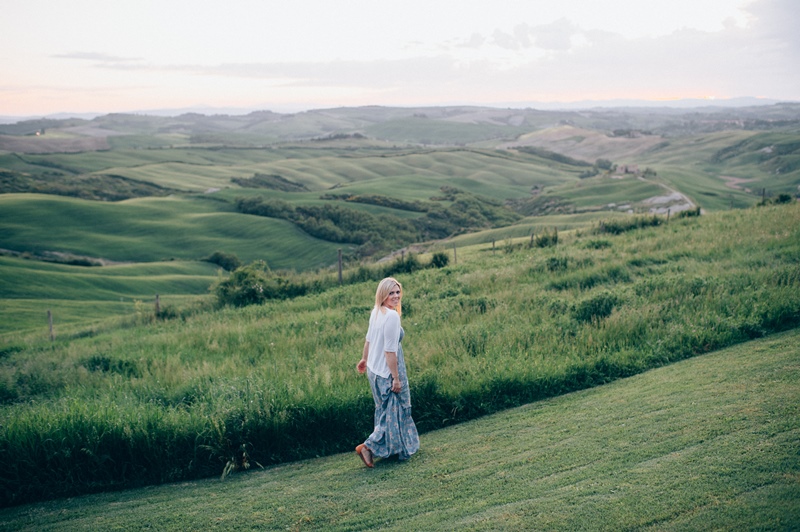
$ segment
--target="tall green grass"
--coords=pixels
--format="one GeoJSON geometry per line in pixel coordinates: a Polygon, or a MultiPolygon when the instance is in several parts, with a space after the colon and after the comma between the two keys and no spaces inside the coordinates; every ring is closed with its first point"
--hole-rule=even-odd
{"type": "Polygon", "coordinates": [[[374,469],[365,469],[349,448],[346,453],[266,468],[242,475],[157,486],[114,493],[64,499],[0,509],[0,529],[17,531],[114,529],[119,530],[324,530],[329,531],[488,530],[794,530],[800,527],[800,457],[797,453],[797,433],[800,428],[800,329],[732,347],[600,387],[528,405],[423,435],[419,452],[409,461],[379,460],[374,469]]]}
{"type": "MultiPolygon", "coordinates": [[[[370,432],[372,403],[365,381],[355,372],[374,290],[374,281],[329,290],[325,293],[235,310],[229,309],[48,344],[24,340],[4,348],[0,364],[0,491],[6,504],[92,491],[220,474],[227,467],[272,463],[348,450],[370,432]]],[[[508,253],[460,255],[457,265],[398,276],[406,287],[403,321],[415,419],[423,432],[528,402],[604,383],[655,367],[800,325],[800,207],[793,204],[677,220],[616,235],[560,234],[557,247],[519,249],[508,253]]]]}

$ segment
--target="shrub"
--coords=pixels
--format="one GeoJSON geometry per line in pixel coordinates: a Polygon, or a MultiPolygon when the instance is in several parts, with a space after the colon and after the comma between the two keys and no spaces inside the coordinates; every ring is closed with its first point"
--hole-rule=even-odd
{"type": "Polygon", "coordinates": [[[267,274],[269,270],[265,262],[260,261],[237,269],[227,278],[216,283],[212,288],[220,306],[230,305],[239,307],[264,302],[267,298],[265,294],[265,287],[268,283],[267,274]]]}
{"type": "Polygon", "coordinates": [[[563,271],[568,268],[568,257],[552,257],[547,260],[546,265],[546,269],[550,272],[554,272],[563,271]]]}
{"type": "Polygon", "coordinates": [[[239,307],[256,304],[260,304],[271,299],[285,299],[305,295],[309,290],[308,284],[298,281],[294,281],[285,276],[278,275],[271,272],[264,261],[257,261],[246,266],[238,268],[227,278],[217,282],[212,288],[219,306],[232,306],[239,307]]]}
{"type": "Polygon", "coordinates": [[[608,221],[601,221],[598,226],[593,232],[597,234],[605,233],[612,234],[620,234],[629,231],[641,228],[662,225],[663,219],[653,214],[652,216],[635,217],[628,219],[619,219],[608,221]]]}
{"type": "Polygon", "coordinates": [[[769,199],[765,198],[758,202],[756,205],[757,206],[778,205],[792,203],[793,197],[789,194],[781,193],[777,196],[769,199]]]}
{"type": "Polygon", "coordinates": [[[701,215],[701,208],[699,207],[694,208],[696,209],[692,209],[681,211],[676,214],[676,218],[679,218],[697,217],[701,215]]]}
{"type": "Polygon", "coordinates": [[[434,268],[442,268],[448,265],[449,261],[449,255],[444,252],[435,252],[431,258],[430,266],[434,268]]]}
{"type": "Polygon", "coordinates": [[[216,251],[204,260],[217,265],[228,271],[234,271],[242,265],[240,259],[234,254],[230,254],[219,251],[216,251]]]}
{"type": "Polygon", "coordinates": [[[141,377],[142,373],[137,365],[135,361],[115,359],[102,355],[95,355],[85,360],[82,364],[87,370],[94,372],[116,373],[128,377],[141,377]]]}
{"type": "Polygon", "coordinates": [[[576,307],[573,314],[574,318],[580,322],[591,322],[598,321],[609,316],[612,312],[617,303],[617,299],[615,295],[606,291],[591,297],[579,303],[576,307]]]}
{"type": "Polygon", "coordinates": [[[585,247],[588,249],[594,249],[598,250],[601,249],[605,249],[612,246],[611,241],[605,240],[591,240],[585,243],[585,247]]]}
{"type": "Polygon", "coordinates": [[[558,243],[558,233],[557,228],[553,228],[553,232],[551,233],[547,230],[540,234],[534,236],[533,245],[540,248],[549,247],[555,247],[558,243]]]}
{"type": "Polygon", "coordinates": [[[423,267],[414,253],[409,253],[402,256],[392,263],[385,267],[383,271],[384,273],[383,277],[389,277],[401,273],[411,273],[423,269],[423,267]]]}

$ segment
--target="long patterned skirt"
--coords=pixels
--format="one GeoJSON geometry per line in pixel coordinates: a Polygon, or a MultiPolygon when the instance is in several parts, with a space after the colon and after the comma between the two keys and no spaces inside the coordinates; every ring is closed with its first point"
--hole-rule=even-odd
{"type": "Polygon", "coordinates": [[[402,386],[401,393],[393,393],[391,389],[393,377],[384,378],[367,371],[375,404],[374,425],[374,430],[364,443],[376,457],[385,458],[396,454],[400,460],[406,460],[419,449],[419,436],[414,422],[411,415],[411,403],[405,366],[401,347],[398,347],[398,371],[402,386]]]}

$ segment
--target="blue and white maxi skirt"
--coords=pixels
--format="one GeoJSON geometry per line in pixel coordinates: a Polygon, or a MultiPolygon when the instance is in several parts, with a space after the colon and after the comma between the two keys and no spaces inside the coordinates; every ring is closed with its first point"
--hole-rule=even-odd
{"type": "Polygon", "coordinates": [[[370,450],[375,457],[384,458],[397,454],[400,460],[406,460],[419,449],[419,436],[414,422],[411,415],[411,403],[407,375],[401,346],[398,346],[397,356],[398,360],[398,371],[402,387],[400,393],[392,393],[391,388],[394,377],[383,378],[369,371],[367,372],[375,404],[374,423],[374,430],[364,443],[370,450]]]}

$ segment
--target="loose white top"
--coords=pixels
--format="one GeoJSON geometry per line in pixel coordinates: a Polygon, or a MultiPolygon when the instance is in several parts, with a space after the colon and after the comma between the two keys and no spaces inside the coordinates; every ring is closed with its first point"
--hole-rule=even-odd
{"type": "Polygon", "coordinates": [[[368,360],[367,366],[371,372],[384,378],[389,378],[391,372],[386,362],[385,352],[398,352],[401,325],[400,327],[400,317],[396,311],[383,307],[381,309],[373,308],[370,318],[368,331],[366,335],[366,340],[369,344],[368,360]]]}

